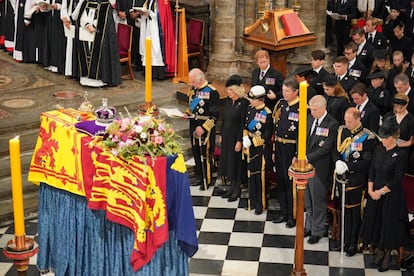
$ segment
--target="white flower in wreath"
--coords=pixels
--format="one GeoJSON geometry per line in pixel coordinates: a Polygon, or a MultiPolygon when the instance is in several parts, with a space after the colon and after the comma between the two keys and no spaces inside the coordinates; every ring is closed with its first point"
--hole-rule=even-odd
{"type": "Polygon", "coordinates": [[[141,140],[142,139],[146,139],[147,137],[147,133],[146,132],[142,132],[140,135],[141,140]]]}
{"type": "Polygon", "coordinates": [[[135,125],[134,127],[134,131],[137,133],[141,133],[143,131],[143,127],[140,125],[135,125]]]}

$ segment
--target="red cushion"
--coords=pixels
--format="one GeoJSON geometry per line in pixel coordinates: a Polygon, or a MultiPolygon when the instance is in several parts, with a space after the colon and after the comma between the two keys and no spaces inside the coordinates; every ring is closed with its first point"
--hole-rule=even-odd
{"type": "Polygon", "coordinates": [[[119,23],[118,26],[117,39],[118,37],[118,46],[121,59],[122,57],[126,57],[129,49],[130,41],[131,26],[125,24],[119,23]]]}

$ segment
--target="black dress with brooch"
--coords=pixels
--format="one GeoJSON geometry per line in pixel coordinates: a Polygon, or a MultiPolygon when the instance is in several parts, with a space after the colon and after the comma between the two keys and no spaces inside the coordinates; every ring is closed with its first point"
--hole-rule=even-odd
{"type": "Polygon", "coordinates": [[[242,162],[241,151],[237,152],[235,150],[235,146],[237,142],[242,140],[243,123],[245,119],[245,115],[248,104],[247,99],[241,98],[233,102],[233,100],[227,97],[225,104],[223,115],[223,120],[221,128],[221,150],[220,161],[218,171],[219,176],[224,176],[230,181],[235,181],[242,180],[241,166],[242,162]]]}
{"type": "Polygon", "coordinates": [[[382,196],[379,200],[374,200],[368,195],[363,221],[362,232],[362,240],[365,245],[370,245],[378,248],[382,250],[390,250],[397,249],[402,245],[402,240],[406,233],[406,221],[408,216],[406,212],[405,203],[402,187],[402,182],[407,160],[404,150],[396,146],[388,151],[381,145],[377,145],[374,151],[369,174],[368,181],[373,181],[373,191],[378,190],[382,188],[386,185],[391,191],[382,196]]]}

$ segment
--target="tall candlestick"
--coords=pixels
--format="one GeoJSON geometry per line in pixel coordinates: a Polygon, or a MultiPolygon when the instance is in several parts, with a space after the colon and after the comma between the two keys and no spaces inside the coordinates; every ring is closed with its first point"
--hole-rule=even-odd
{"type": "Polygon", "coordinates": [[[302,81],[301,83],[300,81],[299,94],[299,121],[298,142],[298,160],[305,160],[306,158],[306,143],[307,113],[307,83],[306,81],[302,81]]]}
{"type": "Polygon", "coordinates": [[[152,51],[151,53],[152,46],[152,42],[150,37],[147,37],[146,40],[145,44],[146,48],[145,55],[145,101],[147,105],[147,107],[151,104],[152,100],[152,51]]]}
{"type": "Polygon", "coordinates": [[[24,214],[23,197],[22,186],[21,169],[20,148],[20,144],[19,135],[14,138],[9,140],[10,162],[11,171],[12,187],[13,208],[14,216],[15,236],[25,236],[24,214]]]}

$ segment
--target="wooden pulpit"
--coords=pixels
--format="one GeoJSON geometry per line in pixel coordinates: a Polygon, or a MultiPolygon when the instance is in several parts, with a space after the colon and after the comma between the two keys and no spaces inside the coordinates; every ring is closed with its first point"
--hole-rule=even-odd
{"type": "Polygon", "coordinates": [[[259,19],[252,25],[245,28],[242,38],[245,43],[252,44],[268,50],[271,57],[271,67],[278,69],[286,77],[286,63],[287,55],[292,52],[298,47],[305,46],[314,45],[317,38],[303,23],[293,9],[284,8],[269,11],[265,11],[263,17],[259,19]]]}

